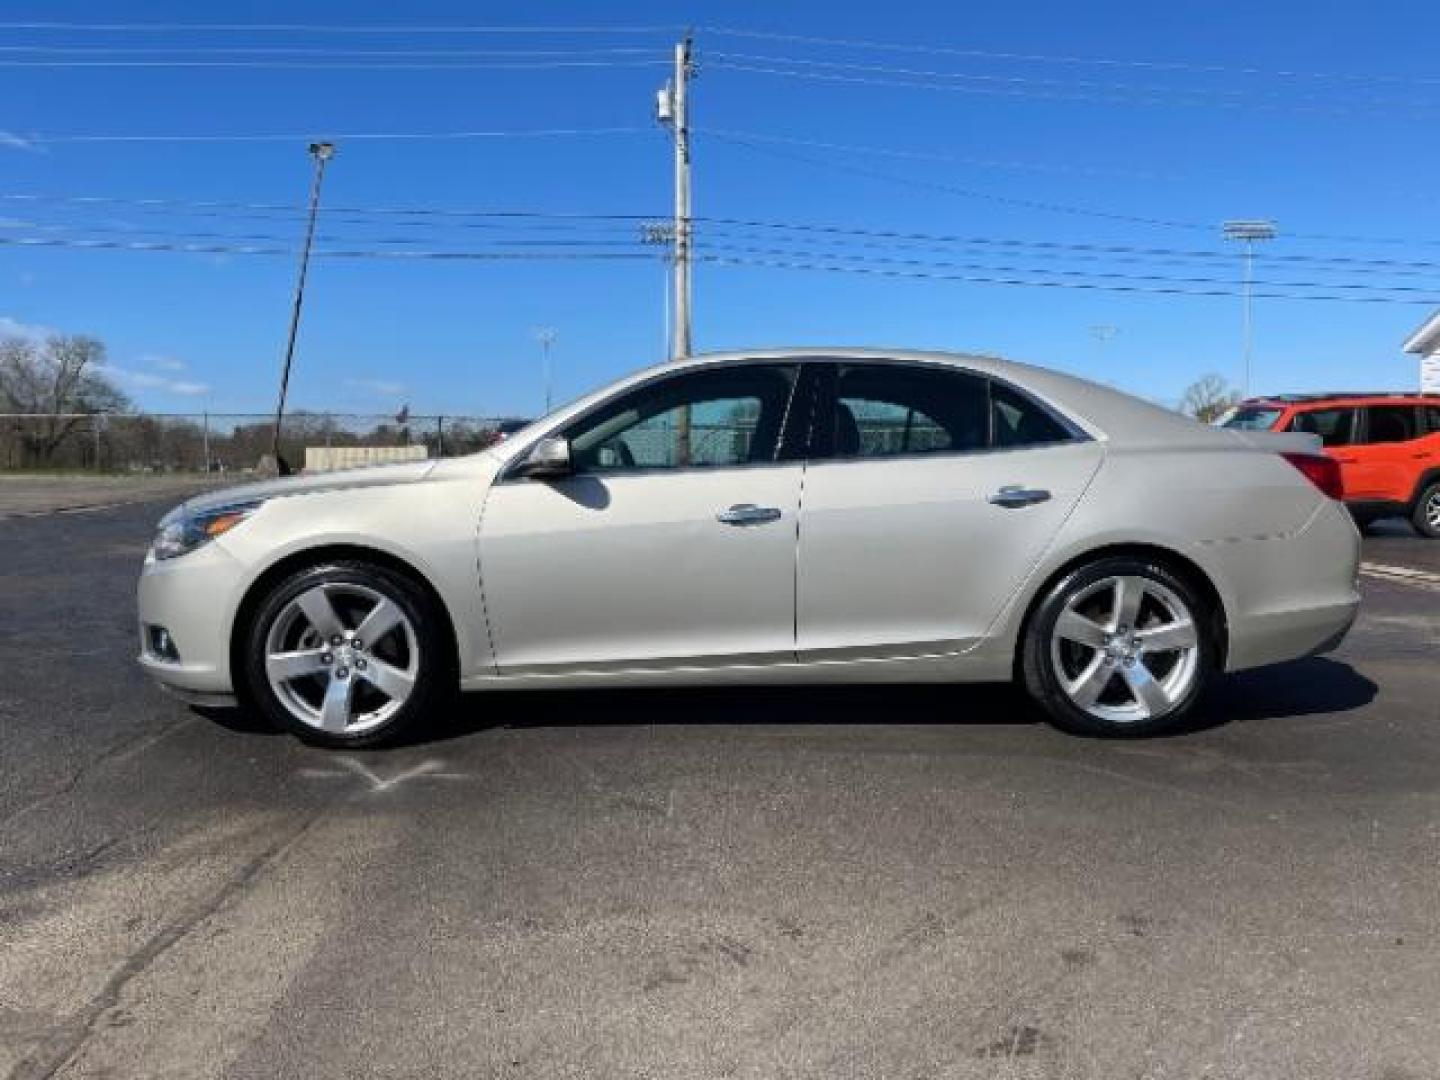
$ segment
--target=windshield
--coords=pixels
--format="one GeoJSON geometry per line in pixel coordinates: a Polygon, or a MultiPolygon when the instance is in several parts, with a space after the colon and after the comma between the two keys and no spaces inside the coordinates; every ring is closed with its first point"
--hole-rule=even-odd
{"type": "Polygon", "coordinates": [[[1246,406],[1238,408],[1222,422],[1221,427],[1249,430],[1269,430],[1283,410],[1279,408],[1246,406]]]}

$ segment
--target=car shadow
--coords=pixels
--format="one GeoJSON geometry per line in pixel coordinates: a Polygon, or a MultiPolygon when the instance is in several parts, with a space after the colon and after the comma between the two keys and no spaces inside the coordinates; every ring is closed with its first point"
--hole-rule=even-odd
{"type": "MultiPolygon", "coordinates": [[[[441,742],[496,728],[665,725],[934,725],[1015,726],[1044,724],[1046,716],[1016,685],[988,684],[697,687],[675,688],[511,690],[474,692],[462,695],[448,713],[398,745],[441,742]]],[[[1361,708],[1374,699],[1379,687],[1346,664],[1327,658],[1311,658],[1223,677],[1215,685],[1191,722],[1160,737],[1185,736],[1235,723],[1339,713],[1361,708]]]]}
{"type": "Polygon", "coordinates": [[[1344,662],[1327,657],[1313,657],[1237,673],[1219,680],[1212,689],[1191,730],[1220,726],[1224,724],[1342,713],[1361,708],[1372,702],[1378,692],[1378,685],[1344,662]]]}

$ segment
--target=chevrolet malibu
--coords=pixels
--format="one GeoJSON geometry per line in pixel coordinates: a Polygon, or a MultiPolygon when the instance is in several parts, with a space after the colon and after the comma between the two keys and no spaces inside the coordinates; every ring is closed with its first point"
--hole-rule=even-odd
{"type": "Polygon", "coordinates": [[[1337,645],[1357,614],[1358,533],[1340,501],[1339,476],[1313,436],[1213,429],[1107,388],[1042,369],[973,355],[823,349],[699,357],[641,372],[568,406],[477,455],[276,480],[198,497],[163,518],[138,584],[142,666],[165,687],[198,704],[247,706],[314,743],[356,747],[392,738],[439,712],[456,689],[800,683],[1019,681],[1059,727],[1088,735],[1148,735],[1186,722],[1209,682],[1224,673],[1320,653],[1337,645]]]}

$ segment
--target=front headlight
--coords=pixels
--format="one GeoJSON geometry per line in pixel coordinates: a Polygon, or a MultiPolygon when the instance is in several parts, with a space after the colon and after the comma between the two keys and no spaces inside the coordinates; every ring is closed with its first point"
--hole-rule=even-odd
{"type": "Polygon", "coordinates": [[[181,506],[160,521],[151,550],[153,557],[160,560],[172,558],[188,553],[230,530],[254,513],[262,505],[262,501],[252,501],[213,508],[194,513],[188,512],[186,506],[181,506]]]}

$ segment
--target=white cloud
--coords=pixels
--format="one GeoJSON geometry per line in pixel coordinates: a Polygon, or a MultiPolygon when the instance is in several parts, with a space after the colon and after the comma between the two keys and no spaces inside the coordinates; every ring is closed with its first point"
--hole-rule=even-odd
{"type": "Polygon", "coordinates": [[[43,148],[31,140],[9,131],[0,130],[0,147],[37,153],[43,152],[43,148]]]}
{"type": "Polygon", "coordinates": [[[59,332],[52,328],[42,325],[25,323],[12,317],[0,315],[0,337],[17,337],[30,340],[39,340],[54,335],[59,332]]]}
{"type": "Polygon", "coordinates": [[[405,384],[398,382],[373,378],[349,378],[345,380],[345,385],[355,388],[369,391],[376,395],[384,397],[396,397],[405,393],[407,389],[405,384]]]}
{"type": "Polygon", "coordinates": [[[187,366],[185,362],[177,358],[160,355],[153,355],[142,358],[154,368],[165,371],[178,372],[186,370],[187,366]]]}
{"type": "Polygon", "coordinates": [[[155,390],[172,395],[192,397],[202,396],[209,392],[210,385],[190,380],[178,379],[152,372],[130,370],[110,365],[104,370],[128,385],[138,388],[155,390]]]}

